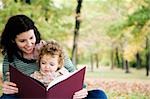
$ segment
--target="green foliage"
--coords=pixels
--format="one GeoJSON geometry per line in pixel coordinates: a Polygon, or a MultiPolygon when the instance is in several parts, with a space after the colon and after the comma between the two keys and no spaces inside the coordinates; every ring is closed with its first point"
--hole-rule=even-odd
{"type": "Polygon", "coordinates": [[[138,26],[143,26],[150,18],[150,13],[149,15],[150,11],[150,8],[148,7],[143,7],[141,8],[128,17],[128,21],[126,22],[128,22],[127,26],[137,25],[138,26]]]}
{"type": "MultiPolygon", "coordinates": [[[[5,0],[3,1],[4,5],[4,9],[0,10],[0,17],[2,17],[0,20],[0,26],[3,27],[4,27],[4,23],[6,23],[7,19],[11,16],[17,14],[24,14],[32,18],[35,22],[37,26],[42,34],[43,39],[52,39],[50,38],[61,40],[67,39],[70,34],[70,30],[73,26],[74,18],[74,16],[71,16],[72,13],[74,9],[72,6],[71,2],[61,2],[63,3],[59,4],[59,7],[57,6],[59,2],[54,0],[33,0],[31,1],[31,5],[27,4],[24,2],[18,1],[17,3],[12,0],[5,0]],[[67,6],[70,5],[71,3],[71,6],[67,6]]],[[[1,29],[3,28],[1,28],[0,31],[2,31],[1,29]]],[[[67,0],[62,0],[65,1],[67,0]]]]}
{"type": "MultiPolygon", "coordinates": [[[[123,51],[124,51],[124,55],[123,53],[124,58],[131,62],[134,66],[134,63],[136,66],[135,56],[136,52],[138,52],[142,53],[146,51],[144,47],[145,43],[145,37],[150,35],[147,34],[150,32],[150,31],[145,29],[145,30],[143,29],[147,24],[150,18],[150,7],[149,9],[150,2],[147,0],[140,1],[135,1],[133,0],[131,4],[134,3],[136,5],[138,5],[136,10],[135,8],[133,12],[134,13],[129,14],[128,16],[124,16],[124,20],[123,18],[122,21],[119,22],[119,20],[114,24],[110,25],[110,27],[108,29],[107,34],[112,38],[112,42],[116,42],[119,44],[116,44],[112,47],[117,47],[121,46],[123,47],[119,48],[120,52],[123,51]]],[[[142,62],[145,62],[145,56],[146,55],[142,54],[139,56],[142,57],[142,62]]],[[[112,49],[113,51],[113,48],[112,49]]],[[[143,64],[142,65],[143,67],[143,64]]]]}
{"type": "MultiPolygon", "coordinates": [[[[115,52],[115,48],[118,48],[120,57],[125,55],[130,59],[128,60],[134,61],[135,54],[138,50],[141,53],[145,52],[145,41],[144,37],[149,35],[147,31],[141,32],[143,28],[149,19],[150,17],[150,13],[149,15],[150,10],[149,8],[150,4],[150,0],[92,0],[83,0],[81,12],[81,26],[79,32],[78,54],[79,58],[79,63],[90,63],[90,55],[96,53],[100,56],[100,63],[106,65],[110,65],[111,63],[110,52],[115,52]],[[129,10],[132,10],[132,13],[128,14],[129,10]]],[[[24,14],[30,17],[34,20],[36,25],[41,33],[43,39],[47,40],[51,39],[55,39],[62,43],[69,53],[69,56],[71,56],[71,53],[75,21],[75,17],[74,15],[77,2],[76,0],[70,0],[72,1],[64,0],[31,0],[31,4],[27,4],[21,0],[16,3],[12,0],[3,0],[4,5],[4,9],[0,9],[0,32],[1,32],[8,18],[13,15],[18,14],[24,14]]],[[[143,62],[145,62],[144,54],[140,54],[142,55],[143,62]]]]}
{"type": "Polygon", "coordinates": [[[111,37],[115,37],[121,35],[122,35],[123,32],[121,31],[125,28],[124,27],[125,22],[123,21],[116,21],[118,22],[114,23],[111,25],[110,26],[107,31],[107,34],[111,37]]]}
{"type": "Polygon", "coordinates": [[[138,33],[141,33],[142,28],[143,28],[146,23],[147,22],[148,22],[150,18],[150,13],[149,15],[150,11],[150,7],[149,9],[150,2],[147,0],[142,1],[146,4],[145,5],[141,5],[143,4],[139,5],[139,7],[133,14],[129,15],[125,25],[123,26],[126,27],[135,26],[132,32],[134,35],[138,36],[137,32],[138,33]]]}

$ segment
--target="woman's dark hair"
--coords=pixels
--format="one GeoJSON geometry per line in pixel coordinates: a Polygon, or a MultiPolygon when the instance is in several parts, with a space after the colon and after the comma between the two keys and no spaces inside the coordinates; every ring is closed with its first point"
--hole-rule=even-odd
{"type": "Polygon", "coordinates": [[[11,62],[13,61],[13,55],[17,53],[18,49],[17,45],[12,41],[15,41],[16,36],[23,32],[25,32],[31,29],[35,30],[34,31],[34,32],[36,39],[36,43],[39,43],[41,39],[40,34],[38,30],[34,24],[34,23],[30,18],[25,15],[17,15],[10,17],[7,22],[1,36],[1,40],[0,42],[2,50],[2,52],[3,56],[6,52],[8,56],[8,61],[11,62]]]}

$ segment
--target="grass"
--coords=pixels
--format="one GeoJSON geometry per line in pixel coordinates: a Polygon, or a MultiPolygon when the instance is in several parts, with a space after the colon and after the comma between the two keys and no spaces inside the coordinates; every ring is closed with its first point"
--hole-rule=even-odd
{"type": "Polygon", "coordinates": [[[107,91],[109,92],[105,92],[109,94],[107,94],[109,98],[110,99],[149,99],[150,97],[139,93],[133,93],[135,92],[128,94],[122,94],[115,92],[111,92],[107,91]]]}
{"type": "Polygon", "coordinates": [[[150,91],[150,87],[146,87],[149,86],[150,86],[150,76],[148,77],[144,74],[146,73],[145,69],[139,69],[130,68],[130,73],[125,73],[125,70],[120,69],[116,68],[115,67],[112,71],[110,68],[111,67],[104,67],[104,66],[97,69],[95,67],[93,72],[92,73],[89,67],[87,67],[86,78],[90,83],[91,87],[96,88],[102,88],[106,93],[109,99],[150,99],[150,94],[149,96],[150,91]]]}
{"type": "Polygon", "coordinates": [[[98,69],[95,68],[93,73],[92,71],[91,71],[89,67],[87,69],[86,77],[90,78],[91,77],[98,78],[113,79],[117,79],[128,80],[132,80],[130,81],[135,80],[141,80],[150,81],[150,77],[148,77],[145,75],[146,73],[145,69],[138,69],[140,70],[136,69],[130,68],[130,73],[125,73],[125,70],[119,69],[118,68],[110,69],[110,67],[101,67],[98,69]]]}

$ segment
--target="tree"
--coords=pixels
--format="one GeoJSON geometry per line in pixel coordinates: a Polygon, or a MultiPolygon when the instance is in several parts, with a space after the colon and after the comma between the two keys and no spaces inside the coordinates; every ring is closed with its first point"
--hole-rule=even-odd
{"type": "Polygon", "coordinates": [[[73,64],[75,64],[76,66],[77,62],[77,56],[78,42],[79,35],[80,21],[80,12],[82,4],[82,0],[77,0],[78,4],[76,8],[76,15],[75,20],[76,18],[75,22],[75,26],[74,35],[73,47],[72,52],[72,60],[73,64]]]}
{"type": "Polygon", "coordinates": [[[125,73],[129,73],[129,63],[127,59],[125,62],[125,73]]]}
{"type": "MultiPolygon", "coordinates": [[[[28,4],[31,4],[31,0],[21,0],[19,1],[24,2],[28,4]]],[[[18,2],[18,0],[13,0],[16,2],[18,2]]]]}
{"type": "Polygon", "coordinates": [[[150,49],[149,44],[150,46],[148,36],[146,39],[146,76],[149,76],[150,66],[150,49]]]}

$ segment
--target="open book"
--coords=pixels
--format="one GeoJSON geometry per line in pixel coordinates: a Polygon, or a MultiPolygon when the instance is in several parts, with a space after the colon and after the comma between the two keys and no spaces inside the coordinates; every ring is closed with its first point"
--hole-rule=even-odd
{"type": "Polygon", "coordinates": [[[48,99],[60,98],[63,99],[72,99],[74,93],[82,89],[83,87],[84,78],[85,72],[86,67],[84,67],[72,73],[69,74],[71,75],[67,75],[61,76],[55,79],[51,82],[47,88],[40,82],[26,75],[19,71],[14,67],[10,65],[9,67],[10,73],[10,81],[16,83],[19,90],[18,96],[22,99],[23,98],[31,98],[48,99]]]}

